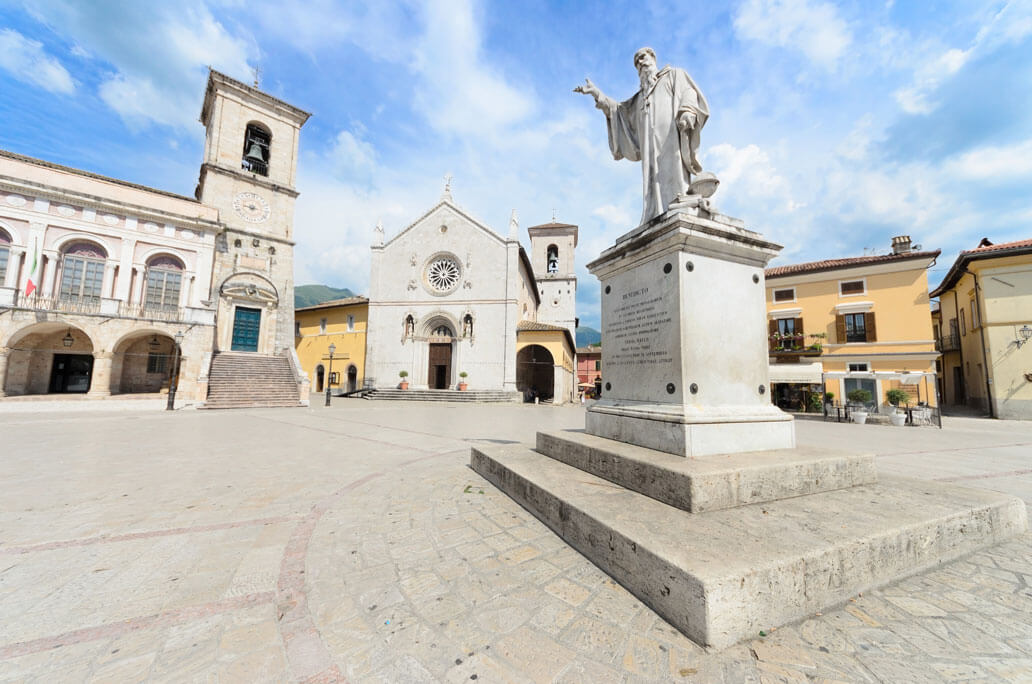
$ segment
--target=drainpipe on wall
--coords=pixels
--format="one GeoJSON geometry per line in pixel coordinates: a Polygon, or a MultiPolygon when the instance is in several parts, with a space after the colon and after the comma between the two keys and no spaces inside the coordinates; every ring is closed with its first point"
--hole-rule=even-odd
{"type": "MultiPolygon", "coordinates": [[[[968,396],[968,390],[966,386],[966,375],[964,372],[964,352],[961,338],[963,332],[960,327],[959,308],[957,290],[955,287],[953,291],[955,310],[955,319],[958,324],[957,330],[958,334],[957,344],[958,344],[959,361],[961,372],[961,377],[964,378],[965,388],[964,403],[967,404],[968,396]]],[[[954,396],[956,396],[956,387],[954,387],[954,396]]]]}
{"type": "Polygon", "coordinates": [[[987,403],[990,417],[995,418],[995,412],[993,407],[992,390],[989,373],[990,369],[988,361],[986,340],[985,339],[985,328],[986,322],[984,318],[980,300],[980,288],[978,279],[976,274],[967,270],[966,266],[963,271],[973,276],[975,288],[975,306],[978,308],[979,328],[982,350],[983,364],[987,396],[987,403]]]}

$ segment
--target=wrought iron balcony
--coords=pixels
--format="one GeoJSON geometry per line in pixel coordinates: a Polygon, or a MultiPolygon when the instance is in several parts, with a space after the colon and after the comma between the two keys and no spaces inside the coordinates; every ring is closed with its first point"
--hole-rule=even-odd
{"type": "Polygon", "coordinates": [[[63,295],[51,296],[40,296],[37,291],[30,295],[26,295],[22,292],[18,292],[15,301],[14,307],[37,310],[58,311],[73,313],[100,313],[102,300],[100,297],[63,295]]]}
{"type": "Polygon", "coordinates": [[[180,321],[185,320],[184,311],[181,307],[153,305],[133,303],[120,302],[118,312],[119,317],[127,317],[169,321],[180,321]]]}
{"type": "Polygon", "coordinates": [[[935,349],[940,352],[958,351],[960,348],[959,338],[956,334],[950,333],[938,337],[935,341],[935,349]]]}
{"type": "Polygon", "coordinates": [[[805,341],[808,336],[804,334],[786,335],[776,333],[769,336],[769,355],[783,357],[802,357],[821,356],[823,349],[822,339],[817,339],[811,344],[807,345],[805,341]]]}

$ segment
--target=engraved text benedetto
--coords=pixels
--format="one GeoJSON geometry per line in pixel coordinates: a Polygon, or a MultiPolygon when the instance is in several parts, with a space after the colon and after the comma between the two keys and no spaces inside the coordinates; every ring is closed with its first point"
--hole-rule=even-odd
{"type": "Polygon", "coordinates": [[[673,358],[669,350],[659,341],[672,322],[672,317],[663,304],[663,295],[650,294],[648,286],[622,294],[621,304],[612,311],[612,322],[607,327],[606,343],[612,346],[612,351],[606,354],[606,363],[611,366],[646,365],[657,365],[673,363],[673,358]]]}

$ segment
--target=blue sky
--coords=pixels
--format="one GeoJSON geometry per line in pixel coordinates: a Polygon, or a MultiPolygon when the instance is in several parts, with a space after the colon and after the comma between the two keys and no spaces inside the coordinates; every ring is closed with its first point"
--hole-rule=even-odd
{"type": "Polygon", "coordinates": [[[208,64],[248,83],[259,65],[263,89],[314,114],[303,130],[295,226],[297,283],[318,282],[367,292],[372,229],[381,218],[390,237],[439,199],[445,173],[452,173],[454,201],[503,235],[514,208],[522,228],[556,218],[580,225],[578,312],[584,323],[598,327],[598,284],[583,266],[636,223],[640,213],[640,172],[637,164],[610,158],[602,117],[589,98],[570,91],[586,77],[620,100],[638,88],[631,57],[644,44],[654,47],[661,62],[687,68],[708,98],[712,115],[702,134],[702,164],[723,181],[714,204],[785,247],[775,264],[887,252],[892,235],[909,234],[926,248],[944,250],[929,279],[935,286],[957,254],[986,236],[998,243],[1032,236],[1032,2],[832,2],[813,0],[745,0],[741,2],[471,2],[460,0],[361,3],[314,0],[302,3],[185,0],[173,3],[40,0],[24,3],[0,1],[0,148],[192,196],[202,152],[203,128],[197,123],[208,64]]]}

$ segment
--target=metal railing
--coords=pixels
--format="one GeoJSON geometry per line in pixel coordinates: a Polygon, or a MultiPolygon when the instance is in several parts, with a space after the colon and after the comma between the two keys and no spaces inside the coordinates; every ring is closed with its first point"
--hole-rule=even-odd
{"type": "Polygon", "coordinates": [[[952,333],[949,333],[938,337],[935,341],[935,350],[941,352],[945,352],[956,351],[960,349],[960,344],[958,336],[952,333]]]}
{"type": "Polygon", "coordinates": [[[180,306],[158,306],[136,303],[130,303],[97,297],[91,297],[60,295],[43,296],[34,291],[30,296],[18,291],[14,298],[13,307],[33,310],[62,312],[66,313],[105,314],[121,317],[142,318],[166,321],[186,321],[186,311],[180,306]]]}
{"type": "Polygon", "coordinates": [[[19,291],[15,303],[16,307],[29,309],[55,311],[74,313],[99,313],[101,306],[101,297],[60,296],[42,296],[35,292],[29,296],[19,291]]]}
{"type": "Polygon", "coordinates": [[[182,308],[173,306],[158,306],[135,303],[120,302],[117,314],[121,317],[144,318],[148,319],[170,321],[178,321],[185,320],[184,310],[182,308]]]}

